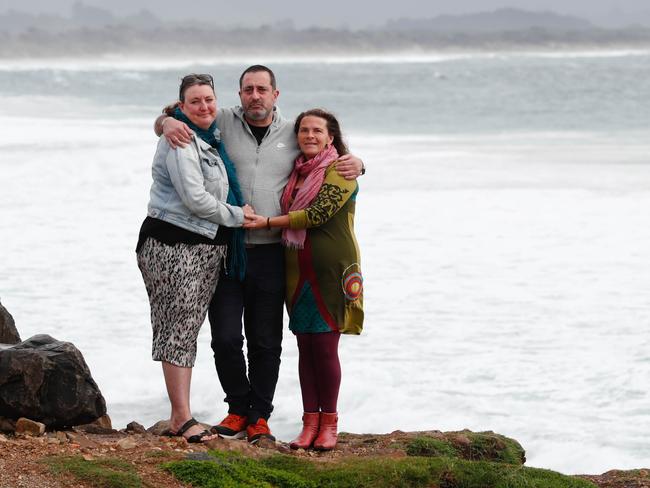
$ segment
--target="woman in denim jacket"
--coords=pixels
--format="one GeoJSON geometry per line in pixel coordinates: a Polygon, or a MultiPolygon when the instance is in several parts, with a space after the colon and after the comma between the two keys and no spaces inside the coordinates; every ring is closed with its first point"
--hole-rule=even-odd
{"type": "Polygon", "coordinates": [[[182,79],[179,92],[180,103],[174,116],[189,125],[195,133],[192,143],[183,148],[171,149],[164,137],[159,141],[152,168],[153,182],[151,187],[148,214],[141,227],[136,251],[138,264],[149,296],[153,334],[152,358],[161,361],[171,408],[168,435],[184,436],[189,442],[199,442],[210,433],[201,428],[191,414],[189,399],[192,368],[195,362],[197,337],[225,260],[226,273],[241,277],[245,267],[243,232],[240,228],[248,216],[252,216],[252,209],[244,204],[234,168],[218,138],[219,134],[216,125],[216,98],[211,75],[190,74],[182,79]]]}

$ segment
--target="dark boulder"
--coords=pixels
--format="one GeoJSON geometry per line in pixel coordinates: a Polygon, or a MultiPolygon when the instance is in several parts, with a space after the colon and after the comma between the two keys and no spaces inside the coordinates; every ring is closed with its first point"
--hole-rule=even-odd
{"type": "Polygon", "coordinates": [[[126,431],[131,433],[140,434],[144,434],[146,433],[146,429],[142,425],[135,421],[133,421],[126,425],[126,431]]]}
{"type": "Polygon", "coordinates": [[[0,304],[0,344],[17,344],[21,342],[20,336],[15,326],[14,320],[10,313],[0,304]]]}
{"type": "Polygon", "coordinates": [[[36,335],[22,343],[0,350],[0,417],[15,419],[26,417],[43,423],[47,426],[59,428],[89,423],[106,414],[106,406],[105,401],[86,364],[80,351],[71,343],[59,341],[47,335],[36,335]]]}

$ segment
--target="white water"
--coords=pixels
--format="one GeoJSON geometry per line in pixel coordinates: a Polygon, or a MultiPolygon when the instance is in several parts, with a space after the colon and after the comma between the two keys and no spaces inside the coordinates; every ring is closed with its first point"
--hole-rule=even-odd
{"type": "MultiPolygon", "coordinates": [[[[650,467],[650,395],[647,387],[650,376],[650,225],[650,132],[646,130],[529,130],[443,134],[374,134],[370,127],[350,132],[350,147],[368,163],[369,173],[362,178],[357,213],[357,232],[362,252],[366,289],[366,329],[361,337],[343,337],[341,352],[344,374],[340,399],[341,429],[354,432],[388,432],[394,430],[492,430],[518,439],[527,450],[528,465],[575,473],[650,467]]],[[[151,362],[147,296],[135,263],[134,245],[146,205],[155,138],[151,130],[152,116],[122,108],[127,117],[117,122],[114,108],[93,112],[96,102],[45,96],[38,101],[7,95],[3,104],[13,116],[0,116],[0,297],[14,317],[23,339],[40,332],[77,344],[108,402],[109,413],[118,429],[133,419],[148,425],[168,415],[168,407],[159,364],[151,362]]],[[[284,441],[296,433],[301,415],[294,339],[287,330],[271,428],[284,441]]],[[[201,334],[192,395],[194,413],[201,421],[217,422],[226,412],[211,356],[207,326],[201,334]]]]}

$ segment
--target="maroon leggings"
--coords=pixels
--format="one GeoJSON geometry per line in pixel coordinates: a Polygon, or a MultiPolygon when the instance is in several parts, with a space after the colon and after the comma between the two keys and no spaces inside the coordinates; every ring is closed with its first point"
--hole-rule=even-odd
{"type": "Polygon", "coordinates": [[[339,332],[331,332],[327,333],[312,333],[296,334],[299,353],[299,374],[304,412],[326,412],[330,413],[337,412],[337,403],[341,377],[341,369],[338,354],[339,332]]]}

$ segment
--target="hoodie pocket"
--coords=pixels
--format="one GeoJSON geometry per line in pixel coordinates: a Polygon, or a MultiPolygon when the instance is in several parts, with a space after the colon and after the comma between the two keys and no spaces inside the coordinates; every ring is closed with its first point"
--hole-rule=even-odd
{"type": "Polygon", "coordinates": [[[281,194],[271,190],[261,189],[255,189],[255,190],[252,196],[252,200],[251,204],[254,208],[257,214],[270,217],[281,215],[280,202],[281,194]]]}

